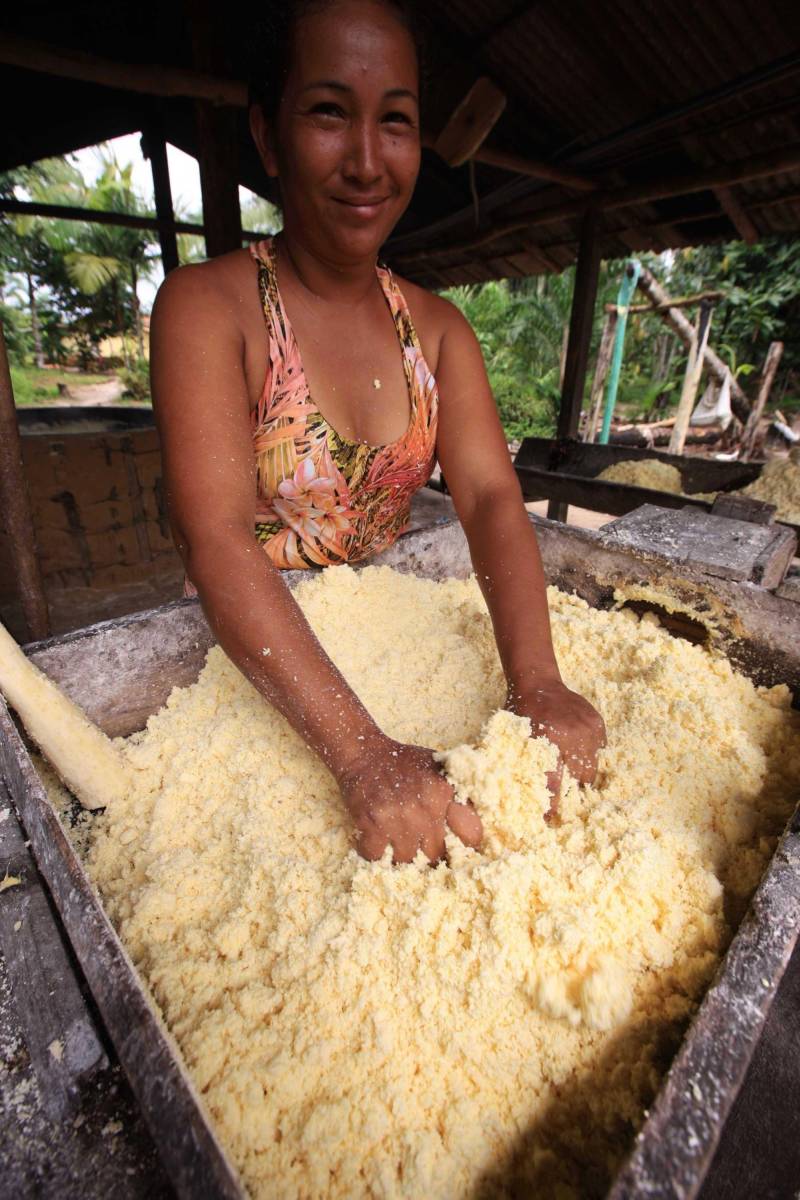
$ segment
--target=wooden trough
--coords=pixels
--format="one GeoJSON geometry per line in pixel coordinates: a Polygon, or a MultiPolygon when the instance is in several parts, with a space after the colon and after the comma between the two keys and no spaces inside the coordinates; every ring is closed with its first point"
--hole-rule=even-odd
{"type": "MultiPolygon", "coordinates": [[[[609,1200],[637,1197],[692,1197],[697,1193],[746,1070],[798,934],[800,923],[800,822],[795,814],[662,1086],[629,1157],[610,1190],[609,1200]]],[[[0,702],[0,769],[120,1060],[127,1074],[178,1195],[188,1197],[235,1197],[243,1194],[237,1175],[220,1146],[174,1044],[155,1011],[90,882],[32,764],[22,738],[4,705],[0,702]]],[[[629,603],[684,618],[692,635],[723,651],[759,684],[789,683],[800,697],[800,607],[790,596],[740,579],[714,577],[698,566],[640,553],[610,533],[569,530],[554,522],[536,520],[548,580],[600,607],[629,603]]],[[[179,601],[165,607],[96,626],[28,647],[28,654],[110,735],[128,734],[142,727],[175,685],[187,685],[197,677],[212,639],[197,601],[179,601]]],[[[454,523],[408,535],[378,561],[426,577],[467,576],[472,568],[461,527],[454,523]]],[[[285,577],[290,588],[306,573],[294,571],[285,577]]]]}
{"type": "MultiPolygon", "coordinates": [[[[617,516],[626,514],[646,503],[668,508],[694,507],[703,511],[711,511],[711,502],[692,496],[696,492],[733,492],[753,482],[761,473],[764,462],[726,462],[689,455],[676,455],[639,447],[586,443],[571,439],[553,439],[530,437],[524,439],[513,463],[526,500],[550,499],[617,516]],[[686,496],[599,479],[598,475],[607,467],[620,461],[658,460],[676,467],[681,475],[686,496]]],[[[800,533],[800,526],[789,527],[800,533]]]]}

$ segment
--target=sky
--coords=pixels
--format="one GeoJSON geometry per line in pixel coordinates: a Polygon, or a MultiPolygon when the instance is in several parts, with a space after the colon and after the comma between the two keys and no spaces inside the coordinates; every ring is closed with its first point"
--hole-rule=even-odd
{"type": "MultiPolygon", "coordinates": [[[[201,214],[202,207],[198,161],[168,143],[167,150],[173,205],[176,209],[201,214]]],[[[133,177],[136,188],[147,204],[154,208],[154,200],[151,165],[142,155],[140,145],[140,134],[132,134],[116,138],[104,144],[104,148],[111,148],[121,166],[134,163],[133,177]]],[[[68,155],[69,160],[75,163],[88,183],[94,182],[101,172],[101,147],[88,147],[68,155]]],[[[138,289],[139,298],[145,311],[150,310],[157,289],[163,278],[160,259],[155,259],[153,279],[140,281],[138,289]]],[[[242,203],[253,194],[247,189],[240,186],[240,199],[242,203]]]]}

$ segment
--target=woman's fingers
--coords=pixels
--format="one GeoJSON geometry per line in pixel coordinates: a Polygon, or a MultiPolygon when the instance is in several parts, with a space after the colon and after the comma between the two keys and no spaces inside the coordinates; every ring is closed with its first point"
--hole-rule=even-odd
{"type": "Polygon", "coordinates": [[[453,800],[446,811],[446,822],[449,827],[467,847],[478,849],[483,837],[483,828],[479,816],[471,804],[462,804],[453,800]]]}
{"type": "Polygon", "coordinates": [[[359,828],[358,835],[358,852],[365,859],[369,861],[376,861],[381,858],[389,842],[385,833],[377,826],[371,823],[364,827],[359,828]]]}

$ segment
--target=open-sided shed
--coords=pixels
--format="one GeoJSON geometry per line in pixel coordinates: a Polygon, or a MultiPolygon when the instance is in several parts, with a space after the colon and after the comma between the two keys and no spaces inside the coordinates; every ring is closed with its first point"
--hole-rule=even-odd
{"type": "MultiPolygon", "coordinates": [[[[800,8],[789,0],[706,0],[702,5],[658,0],[500,0],[433,0],[418,8],[427,48],[423,112],[424,163],[413,202],[383,253],[398,272],[431,287],[556,271],[578,261],[557,435],[576,435],[583,394],[600,258],[740,237],[749,242],[772,233],[796,234],[800,226],[800,8]]],[[[247,125],[248,80],[257,68],[268,6],[237,0],[223,8],[204,0],[169,1],[87,0],[77,7],[32,0],[4,11],[0,27],[0,100],[7,115],[0,141],[0,171],[141,129],[153,167],[157,217],[130,220],[158,227],[165,270],[178,263],[174,223],[165,140],[196,156],[200,164],[205,238],[210,256],[242,244],[237,184],[263,193],[266,183],[247,125]]],[[[6,197],[0,210],[68,213],[64,208],[29,205],[6,197]]],[[[550,515],[564,515],[557,501],[550,515]]]]}
{"type": "MultiPolygon", "coordinates": [[[[787,0],[709,0],[701,5],[643,0],[571,0],[505,0],[501,3],[431,0],[421,15],[427,47],[424,129],[427,148],[415,200],[385,252],[397,269],[431,287],[561,269],[576,260],[585,213],[595,213],[591,239],[603,257],[731,238],[797,232],[800,221],[800,10],[787,0]],[[432,147],[454,111],[479,77],[490,79],[508,101],[492,128],[494,92],[481,91],[469,116],[465,149],[489,129],[470,162],[451,168],[432,147]]],[[[246,0],[215,8],[206,0],[165,3],[90,0],[75,7],[34,0],[6,10],[0,30],[3,110],[15,116],[4,123],[0,170],[141,129],[155,142],[162,136],[202,161],[207,224],[220,220],[211,190],[223,206],[236,180],[261,193],[265,180],[247,130],[245,82],[253,69],[265,7],[246,0]]],[[[224,230],[207,229],[211,243],[225,242],[224,230]]]]}

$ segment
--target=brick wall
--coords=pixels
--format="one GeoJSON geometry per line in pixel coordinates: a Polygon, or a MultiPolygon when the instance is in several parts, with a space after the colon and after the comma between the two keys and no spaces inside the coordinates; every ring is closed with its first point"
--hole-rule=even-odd
{"type": "MultiPolygon", "coordinates": [[[[158,439],[155,429],[136,429],[119,433],[22,434],[23,459],[31,501],[39,559],[47,589],[75,586],[105,587],[145,579],[177,564],[165,510],[158,439]]],[[[7,536],[0,513],[0,602],[14,595],[7,536]]]]}

